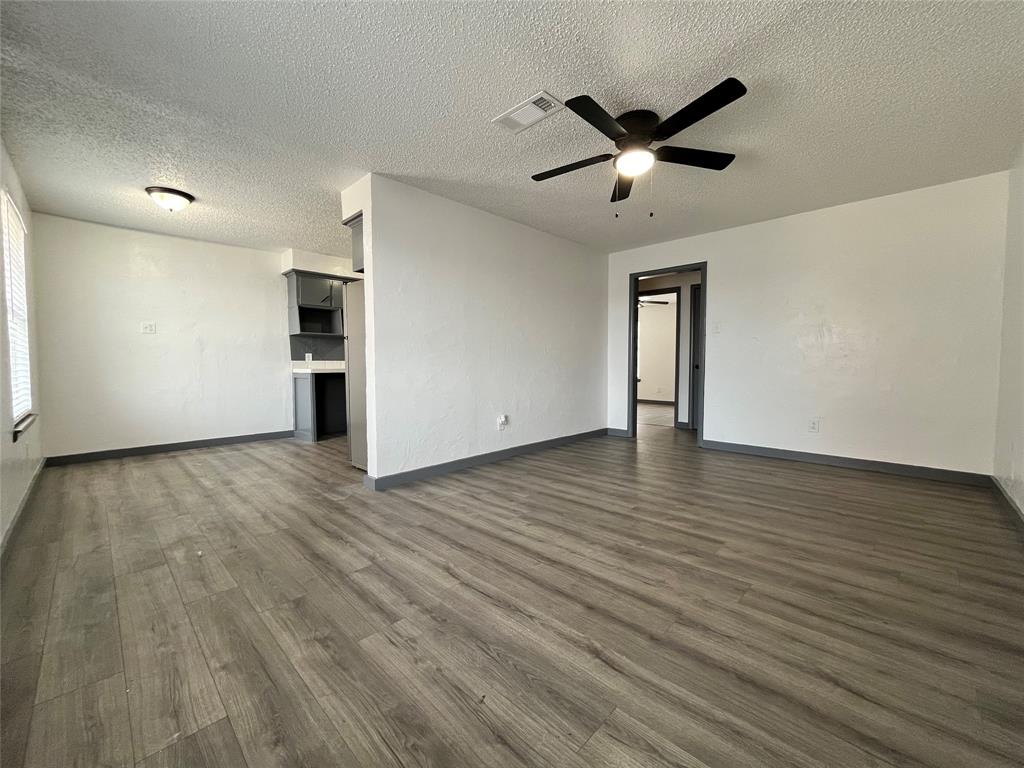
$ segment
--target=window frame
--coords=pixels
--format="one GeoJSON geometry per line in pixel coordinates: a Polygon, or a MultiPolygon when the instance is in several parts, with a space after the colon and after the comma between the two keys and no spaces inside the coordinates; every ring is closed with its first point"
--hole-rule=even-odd
{"type": "Polygon", "coordinates": [[[9,384],[11,400],[11,411],[6,417],[10,419],[14,442],[35,421],[31,343],[31,335],[28,282],[28,256],[27,251],[28,231],[24,218],[6,186],[0,193],[0,226],[3,245],[4,279],[4,320],[6,328],[9,360],[8,365],[9,384]],[[15,282],[12,267],[17,266],[11,247],[11,232],[12,212],[20,228],[21,242],[21,276],[22,280],[24,315],[21,319],[25,344],[24,359],[27,381],[27,406],[17,411],[18,400],[16,396],[16,371],[20,370],[21,356],[15,354],[12,319],[18,315],[15,311],[15,282]]]}

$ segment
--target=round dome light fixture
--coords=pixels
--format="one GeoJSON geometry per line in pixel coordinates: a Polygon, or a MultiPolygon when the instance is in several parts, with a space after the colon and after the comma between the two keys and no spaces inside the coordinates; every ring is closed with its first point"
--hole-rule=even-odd
{"type": "Polygon", "coordinates": [[[633,177],[643,174],[651,168],[655,161],[655,156],[653,152],[647,149],[633,149],[622,152],[614,161],[614,165],[617,171],[624,176],[633,177]]]}
{"type": "Polygon", "coordinates": [[[184,209],[194,201],[195,197],[189,193],[171,188],[158,186],[151,186],[144,189],[146,192],[157,205],[166,210],[173,213],[184,209]]]}

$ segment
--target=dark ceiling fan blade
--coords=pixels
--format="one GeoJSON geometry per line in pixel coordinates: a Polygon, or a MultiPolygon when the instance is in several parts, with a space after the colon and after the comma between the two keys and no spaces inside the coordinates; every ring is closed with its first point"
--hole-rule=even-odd
{"type": "Polygon", "coordinates": [[[672,302],[666,301],[659,301],[644,299],[640,298],[640,303],[643,304],[668,305],[672,302]]]}
{"type": "Polygon", "coordinates": [[[589,123],[607,137],[614,141],[626,137],[627,132],[618,122],[591,97],[587,95],[582,95],[570,99],[565,102],[565,106],[589,123]]]}
{"type": "Polygon", "coordinates": [[[610,200],[613,203],[624,200],[629,197],[633,181],[633,177],[628,177],[621,175],[617,175],[616,182],[610,200]]]}
{"type": "Polygon", "coordinates": [[[747,92],[746,87],[736,78],[729,77],[666,119],[654,130],[653,141],[664,141],[677,133],[703,119],[741,97],[747,92]]]}
{"type": "Polygon", "coordinates": [[[655,150],[656,159],[660,161],[722,171],[735,159],[735,154],[712,151],[670,146],[662,146],[655,150]]]}
{"type": "Polygon", "coordinates": [[[610,160],[614,156],[611,154],[602,154],[543,172],[533,175],[531,178],[536,181],[542,181],[557,176],[610,160]]]}

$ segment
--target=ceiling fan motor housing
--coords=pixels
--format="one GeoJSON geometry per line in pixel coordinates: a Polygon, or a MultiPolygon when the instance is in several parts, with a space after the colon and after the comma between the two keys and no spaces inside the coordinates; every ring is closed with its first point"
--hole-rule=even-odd
{"type": "Polygon", "coordinates": [[[661,121],[657,113],[649,110],[631,110],[620,115],[615,120],[626,130],[627,135],[614,141],[616,146],[622,152],[632,149],[643,149],[649,147],[653,140],[654,131],[661,121]]]}

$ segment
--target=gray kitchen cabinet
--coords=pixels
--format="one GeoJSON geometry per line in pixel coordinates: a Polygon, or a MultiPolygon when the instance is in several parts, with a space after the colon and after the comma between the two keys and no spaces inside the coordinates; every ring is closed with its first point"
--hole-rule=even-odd
{"type": "Polygon", "coordinates": [[[346,374],[339,372],[329,371],[309,373],[293,373],[294,436],[298,439],[308,442],[315,442],[329,436],[345,434],[348,428],[346,374]]]}
{"type": "Polygon", "coordinates": [[[313,374],[293,374],[293,382],[294,432],[296,438],[308,442],[315,442],[315,394],[313,378],[313,374]]]}
{"type": "Polygon", "coordinates": [[[305,335],[312,336],[332,336],[341,339],[344,333],[342,312],[344,303],[344,280],[327,274],[291,270],[285,273],[288,289],[288,314],[289,334],[293,336],[305,335]]]}
{"type": "Polygon", "coordinates": [[[345,342],[347,399],[347,428],[349,441],[350,459],[352,465],[365,471],[367,467],[367,439],[365,337],[365,286],[362,279],[348,283],[345,287],[346,293],[344,314],[346,331],[345,342]]]}
{"type": "Polygon", "coordinates": [[[359,273],[364,273],[363,223],[363,219],[361,214],[357,218],[348,223],[351,230],[352,254],[353,271],[359,273]]]}
{"type": "Polygon", "coordinates": [[[330,306],[335,309],[342,309],[344,306],[344,281],[338,280],[331,280],[331,301],[330,306]]]}
{"type": "Polygon", "coordinates": [[[301,306],[332,308],[332,286],[336,281],[317,275],[298,272],[297,277],[297,304],[301,306]]]}

